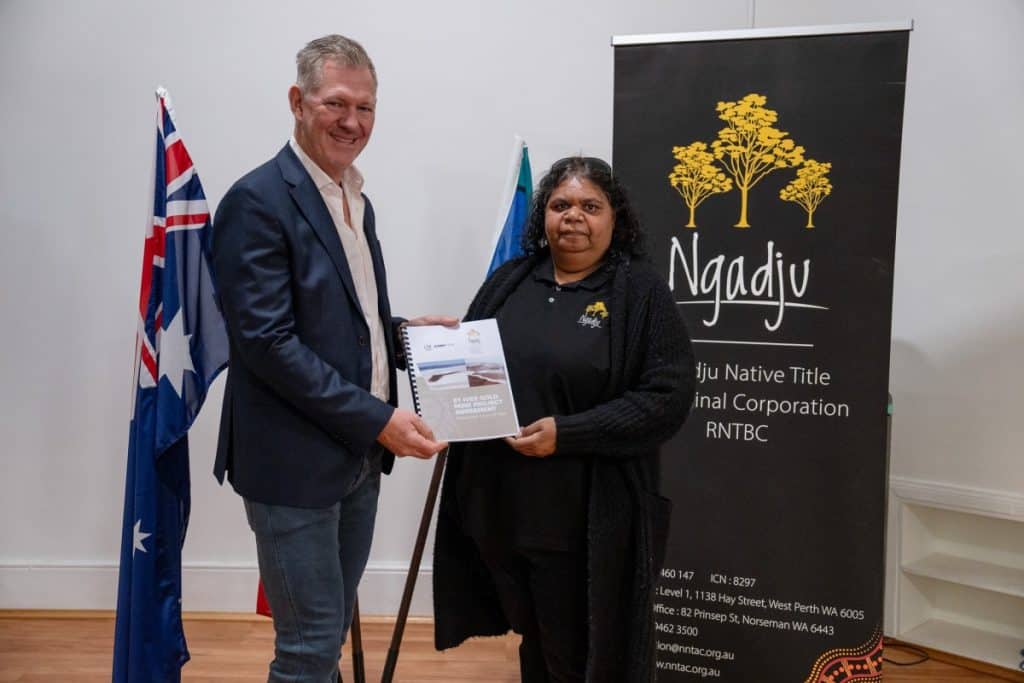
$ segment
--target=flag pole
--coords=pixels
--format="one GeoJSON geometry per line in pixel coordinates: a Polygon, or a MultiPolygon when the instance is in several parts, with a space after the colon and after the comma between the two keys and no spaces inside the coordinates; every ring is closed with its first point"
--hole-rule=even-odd
{"type": "MultiPolygon", "coordinates": [[[[365,683],[365,675],[364,658],[362,645],[360,615],[358,598],[357,594],[354,605],[353,618],[351,626],[352,642],[352,662],[354,679],[355,683],[365,683]]],[[[340,673],[338,683],[342,683],[340,673]]]]}
{"type": "Polygon", "coordinates": [[[397,663],[401,643],[415,585],[421,563],[422,555],[445,465],[448,449],[446,447],[436,458],[432,478],[430,483],[408,572],[397,618],[381,679],[382,683],[391,683],[397,663]]]}

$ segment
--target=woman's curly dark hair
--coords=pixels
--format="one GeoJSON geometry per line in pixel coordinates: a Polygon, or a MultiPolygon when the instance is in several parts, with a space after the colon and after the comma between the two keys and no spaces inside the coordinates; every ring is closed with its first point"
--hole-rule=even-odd
{"type": "Polygon", "coordinates": [[[636,257],[643,254],[644,236],[637,216],[631,205],[626,191],[613,174],[610,166],[603,160],[593,157],[573,156],[556,161],[540,181],[533,195],[522,245],[525,253],[530,256],[548,247],[545,230],[545,218],[546,206],[554,190],[569,178],[577,178],[589,180],[602,190],[607,197],[614,213],[613,237],[606,257],[609,262],[620,260],[623,256],[636,257]]]}

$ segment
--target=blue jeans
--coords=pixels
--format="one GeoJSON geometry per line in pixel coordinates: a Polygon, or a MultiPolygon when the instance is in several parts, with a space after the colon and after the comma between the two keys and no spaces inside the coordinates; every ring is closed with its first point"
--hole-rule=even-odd
{"type": "Polygon", "coordinates": [[[373,533],[380,482],[380,457],[366,458],[360,472],[350,489],[339,502],[326,509],[306,509],[244,501],[249,524],[255,534],[260,572],[268,602],[272,611],[275,631],[275,657],[269,668],[268,683],[336,683],[340,651],[352,619],[357,586],[366,566],[373,533]]]}

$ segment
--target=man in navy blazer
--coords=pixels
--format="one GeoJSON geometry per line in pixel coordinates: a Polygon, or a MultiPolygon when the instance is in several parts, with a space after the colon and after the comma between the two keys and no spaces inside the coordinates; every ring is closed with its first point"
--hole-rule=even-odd
{"type": "Polygon", "coordinates": [[[444,447],[416,414],[397,407],[395,368],[401,355],[396,333],[400,324],[457,324],[453,318],[425,317],[406,322],[391,315],[384,266],[371,203],[361,192],[363,178],[352,163],[368,142],[373,127],[377,84],[373,63],[358,42],[333,34],[311,42],[297,54],[298,78],[287,94],[295,122],[293,139],[272,159],[237,181],[220,202],[214,222],[214,268],[230,341],[230,367],[224,399],[215,472],[222,483],[225,473],[244,501],[249,523],[255,535],[261,576],[274,619],[276,642],[268,681],[334,681],[338,675],[338,658],[352,615],[356,587],[366,565],[374,526],[381,471],[390,472],[395,454],[428,458],[444,447]]]}

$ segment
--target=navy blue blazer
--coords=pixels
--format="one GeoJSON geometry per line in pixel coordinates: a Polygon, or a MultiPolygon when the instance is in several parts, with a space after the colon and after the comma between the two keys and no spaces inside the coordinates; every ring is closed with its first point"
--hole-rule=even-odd
{"type": "MultiPolygon", "coordinates": [[[[230,358],[214,473],[222,484],[225,473],[239,495],[258,502],[299,507],[327,507],[341,499],[358,474],[365,455],[380,447],[376,438],[393,413],[397,401],[395,327],[400,320],[392,318],[380,245],[376,236],[373,206],[366,200],[363,229],[371,252],[378,291],[378,310],[370,313],[383,319],[390,367],[390,404],[370,395],[372,367],[368,332],[339,235],[317,187],[287,143],[277,156],[237,181],[219,203],[213,226],[213,263],[221,307],[228,327],[230,358]]],[[[394,456],[384,452],[383,470],[390,471],[394,456]]]]}

